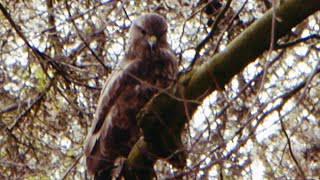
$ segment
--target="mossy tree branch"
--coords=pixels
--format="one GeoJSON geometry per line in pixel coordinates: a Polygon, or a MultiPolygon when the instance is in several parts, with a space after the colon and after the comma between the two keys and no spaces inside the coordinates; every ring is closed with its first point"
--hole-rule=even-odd
{"type": "MultiPolygon", "coordinates": [[[[224,51],[217,54],[211,59],[205,63],[179,76],[178,81],[166,92],[161,93],[145,106],[138,118],[139,125],[143,133],[143,137],[139,140],[133,148],[128,158],[123,175],[128,178],[149,179],[154,176],[153,170],[153,166],[157,159],[164,158],[174,166],[180,168],[184,167],[186,159],[181,140],[181,134],[185,125],[200,104],[195,102],[200,102],[214,91],[226,85],[230,80],[250,63],[269,49],[271,40],[272,18],[272,8],[258,20],[249,27],[228,45],[224,51]]],[[[309,16],[320,10],[320,5],[319,0],[287,0],[280,5],[276,10],[276,15],[279,21],[275,21],[274,42],[289,33],[291,29],[301,22],[309,16]]]]}

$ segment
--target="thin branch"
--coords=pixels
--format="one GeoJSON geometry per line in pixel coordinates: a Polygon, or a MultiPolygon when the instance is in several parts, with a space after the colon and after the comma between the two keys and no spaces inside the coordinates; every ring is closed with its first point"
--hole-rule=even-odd
{"type": "Polygon", "coordinates": [[[27,104],[27,101],[20,101],[20,102],[7,106],[0,110],[0,115],[11,111],[15,110],[20,107],[27,104]]]}
{"type": "Polygon", "coordinates": [[[70,7],[68,3],[68,0],[65,0],[65,3],[66,7],[69,17],[70,18],[73,25],[76,30],[77,33],[79,37],[84,44],[95,58],[104,68],[107,71],[105,72],[109,72],[111,71],[110,67],[106,66],[104,63],[98,56],[95,52],[90,46],[85,39],[81,34],[81,32],[77,25],[76,24],[70,11],[70,7]]]}
{"type": "MultiPolygon", "coordinates": [[[[256,115],[250,118],[256,119],[256,123],[257,122],[254,126],[250,131],[249,135],[243,138],[239,138],[236,147],[234,148],[230,151],[224,157],[219,159],[213,158],[214,160],[209,163],[208,165],[201,168],[197,168],[202,164],[200,163],[205,162],[205,159],[199,162],[198,165],[188,171],[182,172],[176,175],[175,174],[175,178],[180,178],[184,176],[188,175],[200,170],[207,170],[211,168],[215,165],[225,161],[225,160],[229,159],[232,155],[237,153],[241,147],[245,145],[247,141],[255,135],[256,129],[265,121],[263,121],[267,116],[276,111],[280,111],[289,99],[288,97],[291,97],[302,89],[306,84],[307,79],[303,82],[301,83],[289,92],[282,95],[274,99],[273,101],[275,101],[278,99],[282,99],[282,100],[278,105],[267,111],[262,114],[260,113],[256,113],[256,115]]],[[[223,143],[218,145],[219,146],[215,148],[209,152],[208,153],[208,154],[212,154],[213,157],[215,151],[224,147],[225,147],[228,142],[229,141],[224,141],[223,143]]],[[[239,132],[244,130],[244,124],[237,132],[234,136],[229,139],[230,140],[234,139],[238,134],[239,136],[239,132]]],[[[266,103],[262,106],[260,106],[260,108],[261,113],[263,109],[267,107],[268,103],[266,103]]],[[[249,121],[252,122],[252,120],[249,121]]]]}
{"type": "Polygon", "coordinates": [[[232,1],[233,0],[228,0],[226,4],[225,4],[223,8],[218,15],[213,25],[212,26],[210,31],[208,35],[200,42],[196,48],[196,52],[194,57],[191,63],[190,62],[190,67],[194,66],[196,64],[198,57],[199,59],[200,53],[200,52],[203,48],[208,42],[208,41],[212,39],[213,35],[219,24],[226,12],[229,8],[232,1]]]}
{"type": "Polygon", "coordinates": [[[20,114],[19,115],[14,121],[14,123],[10,126],[12,127],[8,128],[9,131],[13,131],[11,130],[16,127],[19,122],[22,118],[23,117],[28,113],[29,113],[33,106],[38,103],[42,100],[45,94],[46,93],[40,93],[37,97],[33,99],[33,100],[24,111],[20,114]]]}
{"type": "MultiPolygon", "coordinates": [[[[11,25],[19,36],[32,51],[35,55],[35,56],[51,65],[63,78],[70,82],[72,82],[78,85],[81,85],[91,89],[95,89],[95,88],[85,84],[81,82],[76,81],[69,77],[69,76],[62,68],[61,70],[60,64],[55,61],[51,57],[37,49],[37,48],[30,44],[26,37],[25,37],[21,31],[19,26],[15,24],[15,23],[8,12],[7,11],[2,5],[0,2],[0,9],[11,25]]],[[[53,79],[55,77],[50,77],[46,70],[46,69],[44,66],[43,61],[41,61],[39,62],[44,72],[49,79],[53,79]]]]}
{"type": "Polygon", "coordinates": [[[291,156],[294,161],[296,165],[299,170],[299,173],[303,176],[301,177],[305,178],[305,176],[303,171],[294,154],[292,150],[292,147],[290,138],[285,128],[284,121],[283,123],[282,117],[278,111],[280,118],[280,122],[282,131],[284,134],[287,140],[288,145],[289,149],[290,156],[291,156]]]}
{"type": "Polygon", "coordinates": [[[305,42],[311,39],[315,39],[320,40],[320,35],[316,34],[313,34],[309,36],[303,38],[297,39],[291,42],[279,44],[276,44],[275,47],[277,49],[281,49],[291,47],[303,42],[305,42]]]}
{"type": "Polygon", "coordinates": [[[71,171],[78,163],[79,161],[83,156],[83,154],[82,154],[78,156],[75,161],[69,168],[62,178],[62,180],[64,180],[68,177],[67,176],[71,171]]]}
{"type": "Polygon", "coordinates": [[[225,32],[229,29],[230,29],[230,28],[234,21],[239,15],[240,13],[243,9],[248,1],[249,0],[246,0],[239,9],[235,15],[234,13],[234,15],[230,21],[229,22],[228,26],[221,32],[219,37],[217,41],[217,43],[214,48],[213,53],[216,53],[220,43],[223,37],[225,32]]]}
{"type": "MultiPolygon", "coordinates": [[[[40,59],[42,59],[46,60],[45,56],[44,56],[45,54],[41,52],[36,48],[32,45],[31,45],[27,39],[21,31],[21,28],[15,23],[11,17],[11,16],[3,6],[0,2],[0,10],[1,10],[3,14],[9,22],[10,24],[14,29],[18,35],[32,51],[36,56],[36,57],[40,57],[40,59]]],[[[43,64],[41,60],[40,62],[39,62],[44,72],[49,79],[51,77],[47,74],[46,69],[43,64]]]]}
{"type": "Polygon", "coordinates": [[[276,10],[275,1],[273,1],[272,4],[273,7],[271,11],[272,12],[271,23],[270,41],[269,45],[268,56],[267,56],[265,64],[263,68],[262,78],[261,79],[260,86],[256,95],[255,99],[254,99],[252,104],[251,107],[247,113],[246,117],[248,118],[246,119],[250,119],[251,111],[250,109],[253,109],[252,107],[256,106],[259,100],[259,96],[263,90],[265,82],[267,77],[268,69],[270,66],[270,62],[268,61],[271,56],[272,52],[274,48],[275,35],[276,21],[276,10]]]}

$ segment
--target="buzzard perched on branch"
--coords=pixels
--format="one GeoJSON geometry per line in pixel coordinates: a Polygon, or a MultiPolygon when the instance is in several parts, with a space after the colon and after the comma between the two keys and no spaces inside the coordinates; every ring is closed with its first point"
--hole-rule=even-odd
{"type": "Polygon", "coordinates": [[[172,83],[176,76],[177,70],[177,65],[174,55],[170,49],[166,36],[168,27],[165,19],[159,15],[152,13],[141,16],[132,23],[129,33],[129,38],[124,59],[120,64],[119,68],[112,73],[107,80],[100,95],[99,101],[92,126],[85,143],[84,148],[87,166],[89,173],[94,174],[95,179],[111,179],[113,170],[115,167],[115,161],[120,158],[126,158],[130,152],[131,148],[136,142],[140,136],[139,128],[137,124],[136,116],[146,103],[157,93],[166,89],[172,83]]]}

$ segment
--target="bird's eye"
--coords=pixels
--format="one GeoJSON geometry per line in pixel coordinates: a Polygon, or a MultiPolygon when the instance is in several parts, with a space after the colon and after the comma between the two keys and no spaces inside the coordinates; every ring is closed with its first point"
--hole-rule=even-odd
{"type": "Polygon", "coordinates": [[[140,29],[140,31],[142,35],[146,35],[147,33],[141,26],[137,25],[136,26],[139,31],[140,29]]]}
{"type": "Polygon", "coordinates": [[[140,28],[140,30],[141,34],[146,35],[146,31],[142,28],[140,28]]]}

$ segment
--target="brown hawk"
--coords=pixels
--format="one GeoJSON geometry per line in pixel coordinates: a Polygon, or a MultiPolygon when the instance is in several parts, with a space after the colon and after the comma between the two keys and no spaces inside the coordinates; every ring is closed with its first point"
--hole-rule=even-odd
{"type": "Polygon", "coordinates": [[[84,151],[86,158],[86,162],[89,173],[94,174],[95,179],[111,179],[112,169],[116,168],[114,164],[117,158],[123,157],[127,157],[132,147],[136,142],[140,136],[139,127],[138,129],[136,116],[146,103],[157,93],[165,89],[172,83],[176,76],[178,70],[176,61],[167,41],[166,35],[168,27],[166,21],[162,16],[152,13],[141,16],[132,23],[129,32],[129,38],[124,59],[120,64],[119,69],[114,71],[108,78],[101,92],[93,123],[84,146],[84,151]]]}

